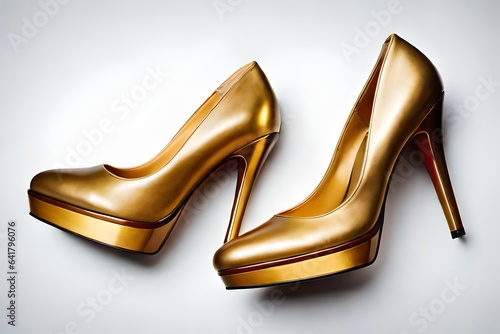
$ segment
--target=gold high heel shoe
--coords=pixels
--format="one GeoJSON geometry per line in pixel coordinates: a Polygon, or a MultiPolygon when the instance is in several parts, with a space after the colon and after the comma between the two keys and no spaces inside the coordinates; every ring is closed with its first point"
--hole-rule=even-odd
{"type": "Polygon", "coordinates": [[[428,170],[443,208],[453,238],[465,235],[449,178],[440,136],[442,117],[443,87],[438,73],[430,61],[418,50],[396,35],[391,35],[384,44],[378,60],[353,109],[341,136],[335,154],[323,179],[313,193],[297,206],[275,216],[260,226],[224,244],[214,255],[214,264],[227,288],[257,287],[324,276],[370,265],[376,259],[382,226],[385,200],[390,176],[398,157],[406,144],[417,138],[428,170]]]}
{"type": "Polygon", "coordinates": [[[278,138],[281,124],[279,109],[274,93],[264,73],[256,62],[251,62],[237,71],[217,89],[191,117],[163,150],[150,161],[137,167],[125,169],[104,165],[87,168],[45,171],[35,176],[28,191],[31,215],[54,226],[114,247],[139,252],[152,254],[159,251],[178,219],[190,195],[207,175],[230,159],[236,159],[239,167],[236,192],[227,234],[237,234],[254,181],[268,154],[278,138]]]}

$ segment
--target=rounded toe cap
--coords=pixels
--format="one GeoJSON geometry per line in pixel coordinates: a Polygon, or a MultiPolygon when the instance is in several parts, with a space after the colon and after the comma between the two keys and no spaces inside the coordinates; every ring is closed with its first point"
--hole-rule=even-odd
{"type": "Polygon", "coordinates": [[[260,226],[237,237],[231,240],[218,249],[214,255],[213,262],[214,268],[218,271],[263,263],[287,257],[290,251],[289,242],[280,227],[281,224],[276,224],[275,219],[273,218],[260,226]]]}
{"type": "Polygon", "coordinates": [[[39,194],[47,196],[56,198],[59,191],[64,178],[65,170],[47,170],[39,173],[33,177],[30,183],[30,190],[39,194]]]}
{"type": "Polygon", "coordinates": [[[78,206],[82,206],[85,202],[85,198],[88,197],[89,192],[96,183],[93,180],[99,171],[99,168],[81,168],[79,169],[56,169],[44,171],[34,176],[30,183],[30,191],[59,201],[78,206]]]}
{"type": "Polygon", "coordinates": [[[218,249],[214,255],[213,260],[213,265],[215,269],[219,271],[236,267],[245,262],[242,256],[239,251],[239,247],[234,245],[234,240],[228,242],[218,249]]]}

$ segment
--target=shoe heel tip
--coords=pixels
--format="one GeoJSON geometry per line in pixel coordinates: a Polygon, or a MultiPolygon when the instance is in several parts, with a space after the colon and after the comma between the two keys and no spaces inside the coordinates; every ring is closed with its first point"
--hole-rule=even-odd
{"type": "Polygon", "coordinates": [[[453,239],[458,238],[464,236],[466,233],[464,228],[460,228],[460,229],[453,231],[451,231],[452,240],[453,239]]]}

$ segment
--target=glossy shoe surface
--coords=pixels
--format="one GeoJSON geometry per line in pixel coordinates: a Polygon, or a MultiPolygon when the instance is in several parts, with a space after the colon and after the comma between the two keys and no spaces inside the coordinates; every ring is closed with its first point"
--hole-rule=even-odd
{"type": "Polygon", "coordinates": [[[453,237],[465,235],[449,179],[439,134],[441,130],[443,89],[439,74],[430,61],[418,50],[396,35],[391,35],[384,44],[377,62],[350,115],[324,178],[311,195],[298,205],[273,217],[260,226],[224,244],[214,255],[214,264],[227,288],[239,288],[263,286],[325,276],[365,266],[373,262],[377,254],[383,220],[385,197],[391,173],[398,157],[407,143],[415,142],[422,153],[445,213],[453,237]]]}
{"type": "Polygon", "coordinates": [[[255,179],[258,173],[279,135],[280,117],[278,105],[271,87],[264,73],[255,61],[238,70],[215,91],[191,117],[162,151],[148,163],[132,168],[118,168],[106,164],[88,168],[51,170],[40,173],[33,178],[28,192],[31,213],[34,217],[60,228],[108,245],[137,252],[156,253],[162,246],[179,217],[188,198],[207,175],[229,160],[236,159],[239,169],[237,190],[231,217],[229,230],[237,233],[255,179]]]}

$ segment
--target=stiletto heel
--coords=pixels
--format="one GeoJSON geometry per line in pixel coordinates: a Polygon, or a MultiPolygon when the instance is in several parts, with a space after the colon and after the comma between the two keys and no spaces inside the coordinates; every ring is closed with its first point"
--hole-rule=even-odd
{"type": "Polygon", "coordinates": [[[448,171],[443,148],[442,120],[443,108],[443,98],[440,99],[426,117],[414,135],[413,143],[423,155],[426,167],[434,186],[446,218],[453,239],[462,236],[466,234],[461,219],[448,171]]]}
{"type": "Polygon", "coordinates": [[[149,162],[133,168],[121,168],[105,165],[77,169],[51,170],[40,173],[32,179],[28,193],[31,215],[54,226],[92,240],[121,249],[150,254],[158,252],[166,241],[191,195],[208,175],[230,159],[236,158],[244,167],[244,172],[239,175],[237,192],[229,227],[237,234],[252,186],[259,170],[278,136],[281,122],[279,108],[273,91],[264,73],[256,62],[251,62],[237,71],[213,92],[184,125],[165,148],[149,162]]]}
{"type": "Polygon", "coordinates": [[[269,153],[274,146],[279,136],[277,133],[262,138],[235,152],[234,157],[238,159],[238,175],[235,196],[228,228],[224,241],[225,243],[238,236],[243,216],[254,182],[260,171],[269,153]]]}
{"type": "Polygon", "coordinates": [[[391,173],[404,147],[412,141],[420,145],[428,169],[447,217],[452,237],[458,237],[465,234],[460,218],[446,167],[442,144],[439,140],[442,111],[443,88],[438,72],[428,58],[414,47],[396,35],[391,35],[384,44],[379,57],[346,123],[332,159],[324,177],[313,193],[298,205],[273,217],[263,224],[237,237],[231,234],[226,243],[214,254],[214,266],[228,289],[264,286],[326,276],[367,266],[375,261],[378,251],[384,217],[385,200],[391,173]]]}

